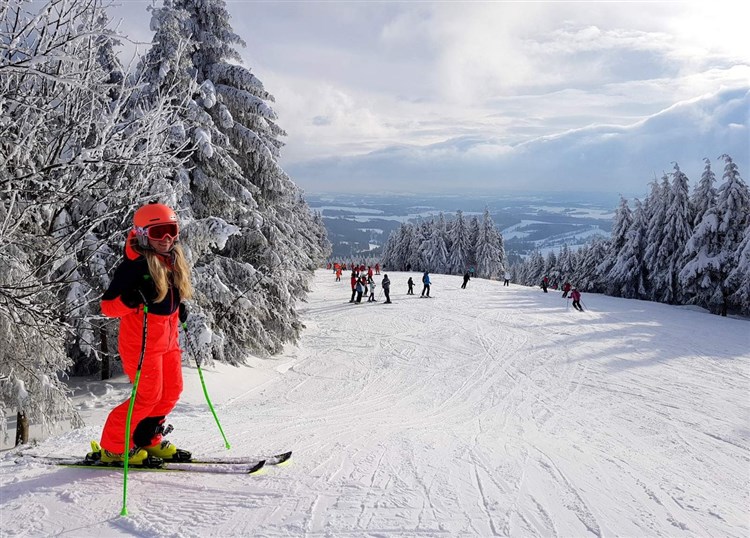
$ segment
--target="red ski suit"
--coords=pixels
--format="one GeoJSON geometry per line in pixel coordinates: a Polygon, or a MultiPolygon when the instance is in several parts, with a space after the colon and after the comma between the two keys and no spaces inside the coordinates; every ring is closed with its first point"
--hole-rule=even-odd
{"type": "MultiPolygon", "coordinates": [[[[131,298],[139,289],[149,302],[145,351],[130,424],[130,448],[137,446],[151,446],[161,441],[161,434],[156,432],[168,413],[175,407],[183,388],[181,365],[181,351],[178,341],[179,291],[171,285],[165,299],[158,303],[152,302],[156,295],[155,286],[150,276],[146,259],[131,248],[132,232],[126,243],[125,258],[116,270],[109,287],[101,302],[102,313],[106,316],[120,319],[118,348],[125,373],[134,382],[143,342],[143,329],[144,313],[142,304],[135,308],[128,307],[122,300],[123,294],[131,298]]],[[[122,454],[125,446],[125,428],[130,398],[111,411],[105,423],[100,444],[104,450],[122,454]]]]}

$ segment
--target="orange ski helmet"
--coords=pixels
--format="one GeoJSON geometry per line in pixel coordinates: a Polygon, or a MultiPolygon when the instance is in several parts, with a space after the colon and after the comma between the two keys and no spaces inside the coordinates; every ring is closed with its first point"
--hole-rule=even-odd
{"type": "Polygon", "coordinates": [[[139,208],[135,213],[133,219],[134,229],[139,246],[147,249],[149,245],[148,238],[159,240],[166,236],[172,237],[176,242],[179,230],[179,224],[176,213],[169,207],[163,204],[155,203],[150,203],[139,208]]]}

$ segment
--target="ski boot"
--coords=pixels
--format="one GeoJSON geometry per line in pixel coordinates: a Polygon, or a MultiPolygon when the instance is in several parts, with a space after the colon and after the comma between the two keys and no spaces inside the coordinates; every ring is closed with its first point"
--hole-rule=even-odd
{"type": "Polygon", "coordinates": [[[168,440],[162,440],[162,441],[151,446],[144,447],[145,452],[150,456],[158,458],[166,462],[186,462],[191,460],[191,452],[185,450],[179,449],[168,440]]]}
{"type": "MultiPolygon", "coordinates": [[[[117,465],[124,464],[125,457],[123,453],[115,453],[102,449],[98,442],[92,440],[91,445],[92,451],[86,454],[85,461],[92,464],[98,464],[117,465]]],[[[129,451],[128,458],[129,465],[134,466],[157,468],[163,466],[163,460],[157,457],[151,455],[145,450],[139,447],[135,447],[129,451]]]]}

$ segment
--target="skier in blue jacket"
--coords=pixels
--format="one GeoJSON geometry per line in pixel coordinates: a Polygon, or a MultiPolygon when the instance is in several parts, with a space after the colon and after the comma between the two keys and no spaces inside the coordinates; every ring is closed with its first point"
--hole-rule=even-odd
{"type": "Polygon", "coordinates": [[[424,286],[421,295],[422,297],[427,296],[425,297],[430,297],[430,280],[428,271],[425,271],[423,275],[422,280],[424,286]]]}

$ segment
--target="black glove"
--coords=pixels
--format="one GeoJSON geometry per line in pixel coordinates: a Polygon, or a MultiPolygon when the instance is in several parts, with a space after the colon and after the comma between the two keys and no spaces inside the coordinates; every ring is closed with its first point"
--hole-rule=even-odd
{"type": "Polygon", "coordinates": [[[138,308],[143,302],[143,298],[139,290],[135,289],[123,292],[120,297],[122,301],[127,307],[132,308],[138,308]]]}
{"type": "Polygon", "coordinates": [[[181,323],[185,323],[187,319],[188,315],[188,309],[184,302],[179,303],[179,312],[178,316],[181,323]]]}

